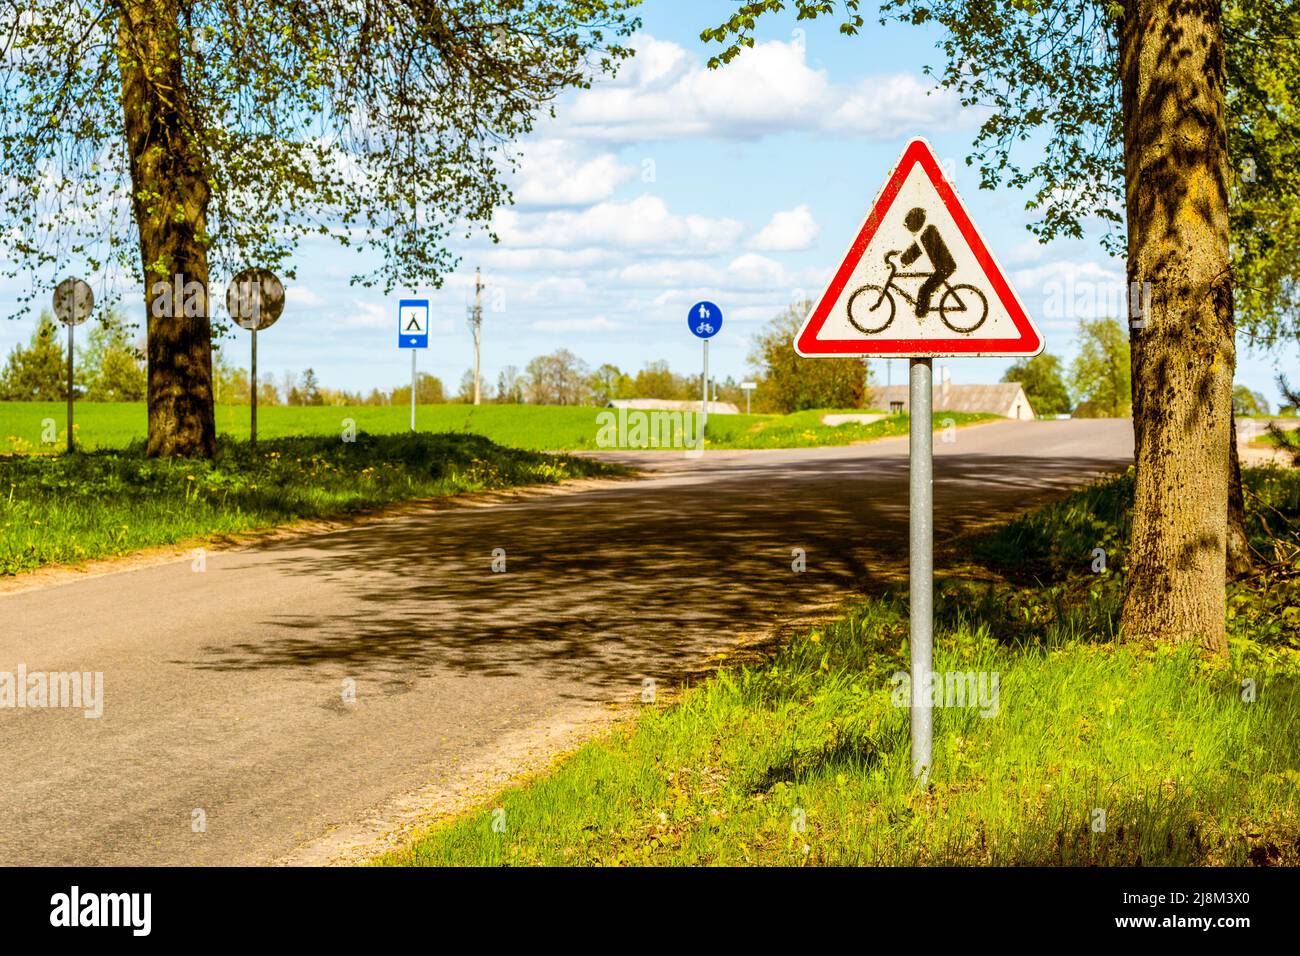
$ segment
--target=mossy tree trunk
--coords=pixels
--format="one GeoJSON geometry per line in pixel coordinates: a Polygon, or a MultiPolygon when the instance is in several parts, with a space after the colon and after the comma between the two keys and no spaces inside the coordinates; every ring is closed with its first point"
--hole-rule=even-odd
{"type": "Polygon", "coordinates": [[[1126,639],[1139,642],[1194,642],[1212,654],[1226,654],[1225,587],[1230,461],[1229,438],[1232,378],[1235,365],[1229,251],[1224,59],[1221,3],[1216,0],[1126,0],[1120,54],[1123,107],[1129,281],[1152,284],[1150,312],[1131,335],[1136,456],[1136,494],[1122,626],[1126,639]]]}
{"type": "Polygon", "coordinates": [[[151,456],[212,457],[216,447],[208,286],[206,216],[210,193],[183,73],[186,54],[180,26],[182,10],[179,0],[119,0],[118,42],[122,103],[147,306],[148,414],[147,453],[151,456]]]}

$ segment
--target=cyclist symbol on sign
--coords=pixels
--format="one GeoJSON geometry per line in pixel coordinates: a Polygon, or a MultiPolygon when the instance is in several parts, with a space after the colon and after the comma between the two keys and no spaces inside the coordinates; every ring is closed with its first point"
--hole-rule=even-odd
{"type": "MultiPolygon", "coordinates": [[[[915,308],[916,317],[921,318],[928,314],[932,295],[956,271],[956,263],[936,227],[931,223],[920,233],[919,242],[914,242],[901,254],[900,262],[903,267],[910,267],[922,254],[922,248],[933,266],[934,270],[920,287],[915,308]]],[[[925,223],[926,215],[924,209],[918,207],[910,210],[903,223],[910,232],[917,233],[925,223]]]]}
{"type": "Polygon", "coordinates": [[[866,284],[854,291],[847,303],[848,322],[865,334],[880,333],[892,323],[896,312],[895,293],[914,305],[915,316],[921,320],[932,311],[931,304],[934,294],[942,288],[937,310],[944,325],[956,332],[967,333],[979,328],[988,316],[987,299],[981,290],[970,284],[950,284],[949,280],[956,271],[956,262],[935,224],[925,225],[926,211],[916,206],[907,213],[903,223],[908,231],[919,236],[906,250],[892,250],[885,253],[884,260],[890,274],[883,285],[866,284]],[[934,268],[929,272],[901,272],[898,267],[910,267],[923,253],[934,268]],[[913,278],[924,279],[915,298],[894,281],[913,278]]]}

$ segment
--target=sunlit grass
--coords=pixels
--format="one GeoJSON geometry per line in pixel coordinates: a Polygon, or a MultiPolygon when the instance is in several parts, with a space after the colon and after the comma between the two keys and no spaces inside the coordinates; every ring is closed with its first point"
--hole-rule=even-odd
{"type": "MultiPolygon", "coordinates": [[[[1080,492],[996,531],[975,550],[1006,559],[1009,577],[977,582],[953,576],[939,583],[936,613],[936,671],[998,675],[997,707],[938,707],[930,788],[921,790],[910,779],[907,710],[899,705],[892,676],[907,669],[907,614],[904,596],[892,593],[863,600],[836,622],[800,635],[769,658],[725,669],[668,706],[650,705],[606,740],[588,744],[548,774],[378,860],[385,865],[743,865],[1232,865],[1300,862],[1300,613],[1286,614],[1300,595],[1283,568],[1231,590],[1241,610],[1230,623],[1232,659],[1227,665],[1207,665],[1190,649],[1138,650],[1116,641],[1123,558],[1101,575],[1071,557],[1099,531],[1122,546],[1131,481],[1121,477],[1080,492]]],[[[1295,540],[1300,506],[1300,475],[1263,469],[1247,472],[1255,518],[1268,511],[1274,533],[1295,540]]]]}
{"type": "Polygon", "coordinates": [[[505,448],[477,435],[360,435],[352,442],[320,437],[274,439],[260,442],[256,450],[241,442],[224,441],[216,461],[147,460],[140,446],[68,455],[0,455],[0,574],[12,574],[47,564],[74,562],[198,537],[250,531],[300,519],[327,517],[398,501],[531,484],[553,483],[572,477],[618,474],[619,470],[590,460],[505,448]]]}
{"type": "MultiPolygon", "coordinates": [[[[568,406],[439,404],[417,408],[417,429],[422,432],[445,432],[480,435],[500,444],[517,448],[560,451],[597,450],[601,427],[598,417],[604,408],[568,406]]],[[[785,415],[711,415],[706,432],[707,448],[772,448],[846,444],[907,433],[907,416],[897,416],[867,425],[852,423],[836,427],[822,425],[820,419],[828,410],[812,410],[785,415]]],[[[259,439],[269,439],[299,435],[340,436],[347,427],[375,434],[409,433],[409,406],[274,406],[258,409],[259,439]]],[[[59,403],[0,402],[0,451],[57,452],[66,447],[65,406],[59,403]]],[[[85,403],[76,405],[76,442],[81,449],[122,448],[145,437],[147,420],[143,403],[85,403]]],[[[216,409],[217,429],[223,437],[238,441],[249,437],[249,407],[220,404],[216,409]]],[[[935,412],[935,428],[966,424],[996,416],[935,412]]]]}

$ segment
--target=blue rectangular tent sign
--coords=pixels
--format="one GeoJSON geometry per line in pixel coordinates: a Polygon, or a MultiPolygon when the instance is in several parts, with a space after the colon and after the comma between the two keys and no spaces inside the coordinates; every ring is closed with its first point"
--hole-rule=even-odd
{"type": "Polygon", "coordinates": [[[399,348],[428,349],[429,315],[429,299],[403,299],[399,301],[398,322],[398,340],[399,348]]]}

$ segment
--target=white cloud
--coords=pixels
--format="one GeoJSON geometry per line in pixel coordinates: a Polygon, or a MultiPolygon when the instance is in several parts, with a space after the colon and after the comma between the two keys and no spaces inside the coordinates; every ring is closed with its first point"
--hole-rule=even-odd
{"type": "Polygon", "coordinates": [[[1117,269],[1105,267],[1095,262],[1059,260],[1035,267],[1016,271],[1012,274],[1013,284],[1030,313],[1040,324],[1059,329],[1073,328],[1083,318],[1115,317],[1122,320],[1128,309],[1128,288],[1124,273],[1117,269]]]}
{"type": "Polygon", "coordinates": [[[633,167],[620,163],[612,153],[603,153],[587,158],[579,147],[560,139],[547,139],[529,142],[522,147],[517,183],[512,190],[516,203],[520,207],[561,207],[590,205],[610,198],[618,188],[635,174],[633,167]]]}
{"type": "Polygon", "coordinates": [[[326,299],[309,286],[296,284],[288,284],[285,289],[285,297],[287,305],[295,307],[318,307],[326,304],[326,299]]]}
{"type": "Polygon", "coordinates": [[[591,318],[575,319],[534,320],[529,327],[534,330],[545,332],[584,332],[607,331],[617,329],[618,325],[603,316],[596,316],[591,318]]]}
{"type": "Polygon", "coordinates": [[[474,255],[475,261],[501,270],[532,271],[567,269],[588,269],[608,264],[618,257],[612,250],[599,248],[565,249],[543,249],[539,248],[511,249],[495,246],[474,255]]]}
{"type": "Polygon", "coordinates": [[[1012,277],[1017,289],[1034,288],[1043,287],[1052,283],[1073,284],[1082,282],[1099,283],[1123,283],[1123,273],[1116,269],[1108,269],[1094,262],[1082,262],[1070,260],[1058,260],[1043,265],[1014,271],[1012,277]]]}
{"type": "Polygon", "coordinates": [[[791,251],[809,249],[820,231],[807,204],[801,204],[793,209],[775,213],[771,219],[751,240],[749,244],[751,248],[764,251],[791,251]]]}
{"type": "Polygon", "coordinates": [[[727,278],[730,285],[746,288],[769,289],[790,285],[790,277],[785,267],[775,260],[753,253],[749,253],[732,260],[727,267],[727,278]]]}
{"type": "Polygon", "coordinates": [[[1007,258],[1011,261],[1025,264],[1042,261],[1046,257],[1047,247],[1036,239],[1025,239],[1015,245],[1011,250],[1007,258]]]}
{"type": "Polygon", "coordinates": [[[713,70],[678,45],[644,34],[634,40],[638,53],[616,83],[603,83],[579,93],[558,108],[559,125],[568,137],[623,142],[693,137],[749,139],[789,131],[809,131],[890,139],[925,126],[953,125],[962,111],[958,99],[947,91],[934,91],[916,76],[906,74],[871,77],[851,87],[833,83],[826,71],[809,67],[801,44],[774,42],[756,44],[721,69],[713,70]]]}
{"type": "Polygon", "coordinates": [[[524,248],[565,248],[610,245],[632,250],[690,255],[707,255],[722,252],[734,245],[743,230],[742,222],[730,218],[714,219],[697,215],[679,215],[671,213],[661,198],[645,195],[629,202],[602,202],[580,212],[562,211],[528,214],[509,209],[498,210],[493,226],[505,246],[524,248]]]}
{"type": "Polygon", "coordinates": [[[667,288],[706,291],[716,294],[733,291],[786,289],[792,287],[793,281],[787,269],[780,263],[770,258],[754,253],[748,253],[732,259],[723,269],[711,264],[688,260],[650,260],[631,264],[617,271],[615,285],[640,288],[667,288]]]}
{"type": "Polygon", "coordinates": [[[692,260],[651,260],[630,264],[617,272],[617,281],[619,285],[644,288],[651,287],[680,286],[700,287],[716,284],[719,276],[719,270],[709,264],[692,260]]]}
{"type": "Polygon", "coordinates": [[[826,130],[857,134],[876,139],[890,139],[917,129],[934,128],[937,124],[954,125],[962,111],[958,98],[950,92],[929,86],[913,75],[898,74],[870,78],[859,82],[838,104],[825,122],[826,130]]]}
{"type": "Polygon", "coordinates": [[[352,299],[352,310],[344,317],[344,324],[349,326],[370,327],[379,327],[395,322],[395,311],[388,303],[371,299],[352,299]]]}
{"type": "Polygon", "coordinates": [[[589,295],[590,291],[587,284],[582,278],[572,277],[550,276],[526,285],[521,296],[524,301],[540,303],[550,303],[563,304],[580,298],[585,300],[589,295]]]}

